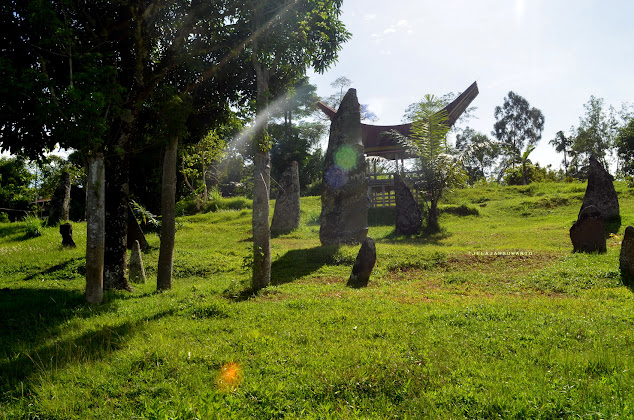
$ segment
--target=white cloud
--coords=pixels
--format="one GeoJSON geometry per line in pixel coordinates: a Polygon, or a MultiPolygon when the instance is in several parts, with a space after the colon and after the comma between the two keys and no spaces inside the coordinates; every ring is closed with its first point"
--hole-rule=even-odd
{"type": "Polygon", "coordinates": [[[410,26],[409,22],[405,19],[402,19],[398,21],[396,25],[398,27],[410,27],[410,26]]]}
{"type": "Polygon", "coordinates": [[[362,18],[366,21],[372,21],[376,19],[376,14],[367,14],[362,18]]]}
{"type": "Polygon", "coordinates": [[[395,28],[391,27],[388,28],[383,31],[384,34],[396,33],[397,32],[395,28]]]}

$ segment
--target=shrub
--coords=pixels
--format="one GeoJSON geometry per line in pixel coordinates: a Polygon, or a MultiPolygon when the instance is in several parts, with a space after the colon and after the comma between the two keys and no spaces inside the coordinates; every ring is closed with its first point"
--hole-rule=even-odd
{"type": "Polygon", "coordinates": [[[10,220],[7,213],[5,212],[0,212],[0,223],[9,223],[10,221],[10,220]]]}
{"type": "Polygon", "coordinates": [[[38,237],[43,234],[42,229],[42,222],[37,216],[33,215],[28,215],[23,219],[25,230],[25,238],[29,238],[38,237]]]}
{"type": "MultiPolygon", "coordinates": [[[[563,175],[557,172],[552,170],[550,166],[542,167],[538,164],[527,163],[527,181],[530,185],[531,182],[558,182],[563,175]]],[[[507,185],[522,185],[522,168],[520,164],[514,168],[507,168],[504,177],[504,183],[507,185]]]]}

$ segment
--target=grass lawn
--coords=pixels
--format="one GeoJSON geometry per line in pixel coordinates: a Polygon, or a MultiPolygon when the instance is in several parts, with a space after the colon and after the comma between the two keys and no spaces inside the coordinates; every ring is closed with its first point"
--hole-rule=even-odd
{"type": "Polygon", "coordinates": [[[143,255],[148,281],[131,292],[106,292],[104,305],[90,306],[84,303],[85,223],[73,224],[76,249],[62,249],[58,229],[44,227],[43,236],[27,239],[22,223],[0,224],[0,419],[236,419],[537,418],[634,418],[634,294],[622,285],[618,268],[620,239],[626,226],[634,223],[634,190],[617,182],[623,224],[609,241],[607,254],[573,254],[568,232],[579,211],[586,185],[574,183],[504,187],[488,186],[455,191],[441,206],[441,234],[408,238],[394,234],[393,214],[384,209],[371,212],[369,235],[376,239],[378,259],[369,287],[355,290],[345,287],[359,246],[321,247],[319,241],[319,197],[302,198],[302,225],[298,231],[272,239],[273,284],[254,297],[244,293],[249,284],[251,210],[231,210],[178,218],[173,291],[155,292],[159,237],[148,234],[151,249],[143,255]]]}

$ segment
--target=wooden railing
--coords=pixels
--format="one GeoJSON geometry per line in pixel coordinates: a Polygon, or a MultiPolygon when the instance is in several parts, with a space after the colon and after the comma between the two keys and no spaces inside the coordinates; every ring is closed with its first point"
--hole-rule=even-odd
{"type": "MultiPolygon", "coordinates": [[[[396,205],[394,186],[394,174],[382,173],[367,173],[368,185],[368,192],[370,197],[371,207],[390,207],[396,205]]],[[[413,195],[418,201],[420,198],[419,193],[416,189],[412,188],[413,184],[421,179],[421,171],[408,171],[400,173],[404,179],[405,177],[405,182],[409,185],[413,195]]]]}

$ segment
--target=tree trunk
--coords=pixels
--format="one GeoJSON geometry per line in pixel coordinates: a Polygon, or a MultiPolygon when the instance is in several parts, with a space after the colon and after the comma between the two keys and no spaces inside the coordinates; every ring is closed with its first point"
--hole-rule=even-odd
{"type": "Polygon", "coordinates": [[[88,158],[86,189],[87,190],[86,199],[87,235],[86,244],[86,299],[88,303],[100,303],[103,298],[104,247],[105,227],[105,173],[102,153],[88,158]]]}
{"type": "Polygon", "coordinates": [[[161,196],[161,236],[157,278],[157,290],[169,290],[172,286],[172,279],[173,259],[175,236],[175,211],[176,177],[178,140],[178,136],[172,136],[169,141],[166,148],[163,165],[162,187],[161,196]]]}
{"type": "Polygon", "coordinates": [[[255,291],[267,286],[270,282],[271,276],[270,226],[269,228],[269,191],[270,169],[270,155],[268,151],[257,150],[255,157],[253,207],[252,225],[253,235],[253,264],[252,287],[255,291]]]}
{"type": "MultiPolygon", "coordinates": [[[[106,223],[108,227],[105,240],[104,269],[104,289],[132,290],[127,280],[126,270],[127,262],[127,241],[129,194],[129,160],[127,152],[117,153],[108,159],[108,176],[106,180],[106,223]]],[[[127,142],[127,136],[123,135],[123,142],[127,142]]]]}
{"type": "Polygon", "coordinates": [[[256,128],[254,139],[255,152],[254,165],[254,186],[252,220],[253,242],[253,260],[252,289],[257,290],[267,286],[271,279],[271,261],[270,238],[269,211],[270,164],[269,141],[267,137],[269,80],[270,73],[257,59],[258,44],[256,39],[253,44],[252,62],[256,72],[257,86],[257,95],[256,104],[258,119],[262,122],[256,128]]]}

